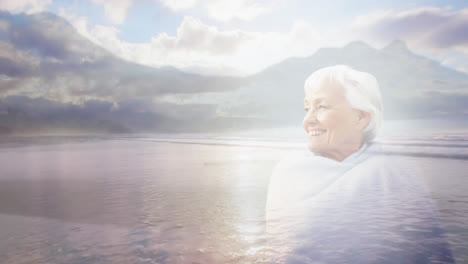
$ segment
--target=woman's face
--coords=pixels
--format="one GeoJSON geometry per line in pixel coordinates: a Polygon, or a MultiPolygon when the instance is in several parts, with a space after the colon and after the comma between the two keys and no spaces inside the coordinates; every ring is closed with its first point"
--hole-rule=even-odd
{"type": "Polygon", "coordinates": [[[340,161],[359,149],[362,144],[363,138],[363,129],[367,126],[370,116],[368,113],[351,108],[345,96],[345,89],[338,84],[329,82],[324,82],[321,86],[307,94],[304,103],[306,114],[303,121],[303,127],[309,136],[309,148],[312,152],[321,154],[340,161]]]}

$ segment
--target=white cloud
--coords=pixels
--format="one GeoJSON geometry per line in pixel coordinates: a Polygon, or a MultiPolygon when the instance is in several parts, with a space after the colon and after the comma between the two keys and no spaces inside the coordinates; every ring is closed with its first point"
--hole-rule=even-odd
{"type": "Polygon", "coordinates": [[[152,38],[152,44],[165,50],[176,50],[184,52],[195,52],[210,55],[234,54],[241,44],[251,38],[251,33],[240,31],[220,31],[215,27],[204,24],[199,20],[192,17],[185,17],[181,24],[177,30],[177,36],[172,37],[165,34],[161,34],[154,38],[152,38]]]}
{"type": "Polygon", "coordinates": [[[249,21],[253,19],[262,14],[270,12],[270,8],[260,3],[254,1],[246,0],[240,0],[236,1],[228,0],[220,0],[216,1],[206,1],[206,8],[209,16],[219,21],[229,21],[235,19],[249,21]]]}
{"type": "Polygon", "coordinates": [[[163,66],[168,65],[192,72],[208,74],[246,75],[256,72],[272,64],[292,56],[303,56],[313,53],[321,44],[320,35],[311,24],[304,21],[295,21],[289,32],[253,32],[237,30],[229,30],[223,31],[216,27],[208,25],[193,17],[185,17],[177,29],[177,34],[172,36],[162,32],[146,43],[130,43],[120,40],[118,36],[119,30],[114,27],[99,25],[89,26],[86,18],[74,16],[62,10],[61,15],[68,18],[81,34],[116,55],[125,59],[150,66],[163,66]]]}
{"type": "Polygon", "coordinates": [[[209,68],[218,73],[220,69],[231,69],[226,74],[233,73],[234,69],[245,74],[256,72],[272,64],[291,56],[297,56],[312,53],[318,46],[319,41],[318,34],[312,26],[304,22],[295,22],[289,33],[269,32],[223,31],[215,27],[209,26],[194,18],[186,17],[179,27],[176,36],[169,36],[165,34],[160,34],[151,40],[151,50],[162,62],[178,67],[192,69],[204,69],[203,73],[209,68]]]}
{"type": "Polygon", "coordinates": [[[22,12],[31,13],[39,12],[43,11],[46,7],[52,3],[52,0],[3,0],[1,1],[0,2],[0,10],[5,10],[14,13],[18,13],[22,12]]]}
{"type": "MultiPolygon", "coordinates": [[[[237,19],[246,21],[250,21],[260,15],[267,13],[271,11],[271,7],[256,0],[238,0],[234,1],[230,0],[158,0],[165,7],[175,12],[184,11],[190,9],[199,9],[207,16],[216,20],[225,22],[237,19]]],[[[136,0],[91,0],[92,3],[103,6],[105,15],[108,20],[115,24],[122,24],[125,20],[129,9],[136,0]]]]}
{"type": "Polygon", "coordinates": [[[225,22],[237,19],[245,21],[249,21],[252,20],[260,15],[267,13],[271,11],[271,7],[257,0],[235,0],[237,1],[229,0],[159,0],[166,7],[174,11],[180,11],[195,8],[200,8],[209,17],[216,20],[225,22]]]}
{"type": "Polygon", "coordinates": [[[384,19],[387,18],[392,15],[392,11],[390,10],[377,10],[370,13],[362,15],[357,16],[354,20],[352,25],[356,28],[361,28],[370,27],[378,23],[384,19]]]}
{"type": "MultiPolygon", "coordinates": [[[[445,8],[418,8],[404,11],[380,10],[357,17],[352,24],[324,32],[318,31],[315,26],[306,21],[296,20],[287,32],[257,32],[242,30],[222,30],[217,27],[208,25],[193,17],[186,16],[178,27],[175,35],[160,33],[145,43],[131,43],[120,40],[118,35],[119,31],[116,27],[97,25],[89,25],[86,18],[79,18],[62,11],[62,15],[70,20],[81,34],[120,57],[150,66],[161,66],[168,65],[189,71],[207,74],[225,74],[242,75],[251,74],[291,56],[306,56],[325,46],[340,46],[354,40],[362,40],[380,48],[398,38],[404,40],[413,51],[437,60],[450,67],[463,71],[468,70],[468,35],[463,33],[468,25],[468,10],[455,11],[445,8]]],[[[176,4],[183,6],[180,1],[176,4]]]]}
{"type": "Polygon", "coordinates": [[[121,24],[124,22],[127,15],[128,10],[131,6],[134,0],[91,0],[94,4],[103,5],[104,7],[104,12],[107,19],[111,22],[115,24],[121,24]]]}
{"type": "Polygon", "coordinates": [[[89,39],[93,39],[92,38],[89,34],[88,29],[88,22],[87,18],[83,17],[79,17],[74,14],[68,9],[60,8],[58,14],[60,16],[64,18],[71,23],[72,23],[76,30],[82,35],[89,39]]]}
{"type": "Polygon", "coordinates": [[[159,1],[163,4],[162,5],[174,11],[178,11],[187,9],[191,8],[196,4],[196,0],[161,0],[159,1]]]}

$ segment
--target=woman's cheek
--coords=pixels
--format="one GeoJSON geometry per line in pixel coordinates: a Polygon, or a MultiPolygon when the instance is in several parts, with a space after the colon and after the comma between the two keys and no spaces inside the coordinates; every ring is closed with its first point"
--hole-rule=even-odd
{"type": "Polygon", "coordinates": [[[327,114],[330,114],[326,117],[330,120],[329,122],[339,126],[346,126],[350,123],[352,122],[352,116],[347,113],[348,112],[338,111],[331,111],[327,114]]]}
{"type": "Polygon", "coordinates": [[[319,122],[323,125],[326,125],[330,120],[330,114],[326,112],[319,112],[316,117],[319,122]]]}
{"type": "Polygon", "coordinates": [[[323,112],[318,114],[317,118],[323,126],[325,126],[324,128],[328,129],[333,127],[336,123],[338,123],[336,119],[336,114],[333,113],[333,111],[326,111],[328,112],[323,112]]]}

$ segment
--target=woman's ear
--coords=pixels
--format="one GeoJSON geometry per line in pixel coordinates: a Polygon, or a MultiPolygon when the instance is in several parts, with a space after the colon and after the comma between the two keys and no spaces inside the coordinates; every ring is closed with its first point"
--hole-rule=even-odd
{"type": "Polygon", "coordinates": [[[371,114],[367,112],[359,110],[356,111],[358,111],[357,116],[357,125],[360,130],[364,130],[367,126],[369,123],[371,118],[371,114]]]}

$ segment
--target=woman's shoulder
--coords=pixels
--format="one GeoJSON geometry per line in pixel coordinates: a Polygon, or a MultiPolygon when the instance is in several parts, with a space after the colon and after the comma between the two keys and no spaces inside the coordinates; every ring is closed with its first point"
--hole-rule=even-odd
{"type": "Polygon", "coordinates": [[[418,162],[410,156],[392,152],[387,150],[383,145],[375,144],[368,150],[368,157],[354,167],[349,173],[353,175],[360,175],[361,178],[371,178],[375,181],[380,181],[395,184],[401,184],[409,186],[419,186],[423,189],[426,189],[423,171],[418,162]]]}
{"type": "Polygon", "coordinates": [[[294,151],[289,151],[284,153],[279,161],[274,168],[274,173],[286,172],[291,173],[298,172],[322,170],[326,169],[331,170],[338,166],[339,168],[340,163],[335,161],[315,154],[307,150],[298,150],[294,151]]]}

